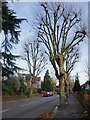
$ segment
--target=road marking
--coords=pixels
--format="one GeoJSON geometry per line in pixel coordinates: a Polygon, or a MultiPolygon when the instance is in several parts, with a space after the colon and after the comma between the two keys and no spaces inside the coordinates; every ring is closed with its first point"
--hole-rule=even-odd
{"type": "Polygon", "coordinates": [[[11,110],[9,109],[5,109],[7,110],[0,111],[0,113],[5,112],[11,110]]]}

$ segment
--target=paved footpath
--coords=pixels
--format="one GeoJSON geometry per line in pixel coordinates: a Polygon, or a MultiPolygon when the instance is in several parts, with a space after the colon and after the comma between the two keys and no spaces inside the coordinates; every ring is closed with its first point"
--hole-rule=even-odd
{"type": "Polygon", "coordinates": [[[78,101],[75,95],[74,94],[70,94],[67,104],[67,106],[66,104],[63,108],[59,108],[59,109],[56,113],[56,114],[53,119],[54,120],[57,118],[60,118],[58,119],[63,118],[83,118],[83,116],[82,109],[81,109],[78,101]]]}

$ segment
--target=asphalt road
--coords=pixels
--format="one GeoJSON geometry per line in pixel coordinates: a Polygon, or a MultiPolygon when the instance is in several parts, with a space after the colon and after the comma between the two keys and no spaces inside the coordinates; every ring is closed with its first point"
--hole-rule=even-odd
{"type": "Polygon", "coordinates": [[[59,100],[58,95],[53,95],[55,96],[45,97],[40,96],[26,99],[19,100],[15,101],[7,102],[2,104],[2,111],[0,111],[0,114],[2,114],[2,118],[36,118],[38,116],[47,112],[49,112],[57,105],[59,100]]]}

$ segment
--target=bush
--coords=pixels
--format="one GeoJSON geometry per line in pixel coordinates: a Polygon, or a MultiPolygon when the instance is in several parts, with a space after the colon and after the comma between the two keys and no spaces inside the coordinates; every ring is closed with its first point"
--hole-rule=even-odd
{"type": "Polygon", "coordinates": [[[13,91],[12,92],[12,87],[7,81],[3,81],[2,84],[2,95],[7,95],[5,94],[10,95],[11,95],[13,91]]]}
{"type": "Polygon", "coordinates": [[[87,116],[89,116],[90,118],[89,110],[90,112],[90,102],[88,102],[85,98],[85,94],[87,94],[86,91],[82,91],[84,92],[79,92],[78,94],[78,98],[79,102],[85,111],[87,111],[87,116]]]}
{"type": "Polygon", "coordinates": [[[29,88],[24,91],[24,95],[28,97],[30,96],[30,89],[29,88]]]}
{"type": "Polygon", "coordinates": [[[35,88],[33,88],[33,94],[37,94],[37,89],[35,88]]]}
{"type": "Polygon", "coordinates": [[[39,88],[37,91],[37,93],[42,94],[42,89],[39,88]]]}
{"type": "Polygon", "coordinates": [[[23,78],[19,77],[20,87],[18,91],[18,94],[22,94],[26,89],[26,87],[24,83],[23,78]]]}
{"type": "Polygon", "coordinates": [[[2,91],[3,95],[5,95],[8,94],[6,95],[18,94],[18,89],[19,91],[21,84],[20,86],[19,77],[15,76],[13,76],[8,79],[4,81],[2,81],[2,91]]]}
{"type": "Polygon", "coordinates": [[[8,79],[8,80],[10,84],[12,87],[13,91],[17,94],[18,91],[20,87],[19,77],[15,76],[13,76],[8,79]]]}

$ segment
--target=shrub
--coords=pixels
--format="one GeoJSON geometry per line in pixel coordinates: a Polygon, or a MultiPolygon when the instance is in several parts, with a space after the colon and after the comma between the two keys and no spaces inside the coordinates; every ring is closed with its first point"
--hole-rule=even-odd
{"type": "Polygon", "coordinates": [[[30,96],[30,89],[29,88],[24,91],[24,95],[28,97],[30,96]]]}
{"type": "Polygon", "coordinates": [[[33,94],[37,94],[37,89],[35,88],[33,88],[33,94]]]}
{"type": "Polygon", "coordinates": [[[20,86],[19,78],[17,76],[13,76],[11,77],[10,77],[8,81],[9,81],[9,82],[12,87],[13,91],[17,94],[18,90],[19,90],[20,86]]]}
{"type": "Polygon", "coordinates": [[[39,88],[37,91],[37,93],[42,94],[42,89],[39,88]]]}
{"type": "Polygon", "coordinates": [[[8,79],[4,81],[2,81],[2,91],[3,95],[7,95],[6,94],[8,95],[17,94],[19,89],[21,85],[20,86],[19,78],[17,76],[13,76],[8,79]]]}
{"type": "Polygon", "coordinates": [[[10,95],[11,95],[13,91],[12,92],[12,87],[7,81],[3,81],[2,84],[2,95],[7,95],[5,94],[10,95]]]}
{"type": "Polygon", "coordinates": [[[90,116],[89,112],[90,110],[90,102],[88,102],[85,98],[86,93],[87,95],[86,91],[82,91],[84,92],[79,92],[78,97],[79,102],[84,109],[86,112],[87,110],[87,116],[90,116]]]}

